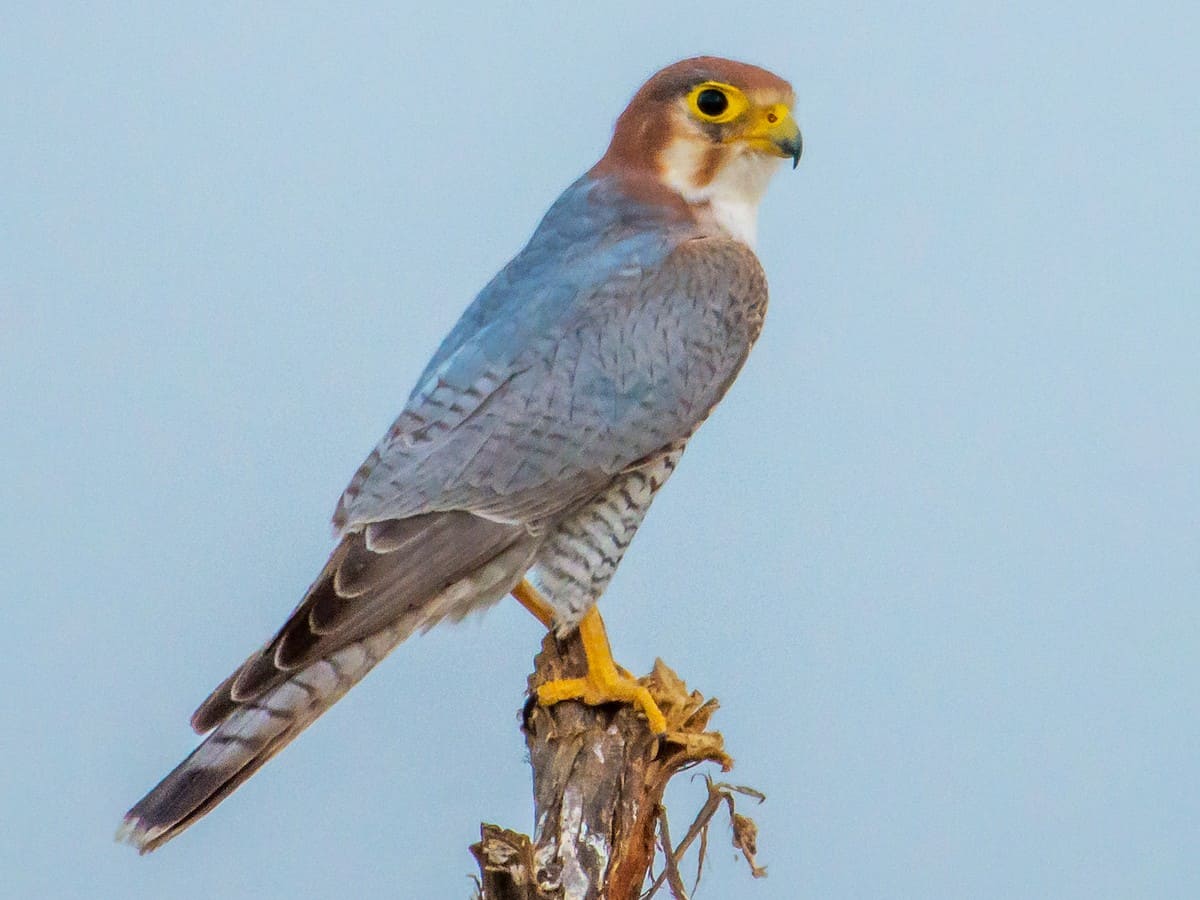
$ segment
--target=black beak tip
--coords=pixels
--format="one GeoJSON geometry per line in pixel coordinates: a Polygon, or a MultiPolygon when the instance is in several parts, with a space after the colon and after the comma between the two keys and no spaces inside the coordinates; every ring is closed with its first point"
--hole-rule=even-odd
{"type": "Polygon", "coordinates": [[[798,166],[802,153],[803,144],[801,135],[797,134],[795,137],[787,141],[782,148],[793,159],[793,170],[798,166]]]}

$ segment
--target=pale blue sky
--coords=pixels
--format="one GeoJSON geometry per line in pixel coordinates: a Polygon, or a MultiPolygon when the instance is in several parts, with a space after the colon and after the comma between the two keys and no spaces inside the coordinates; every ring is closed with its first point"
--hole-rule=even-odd
{"type": "MultiPolygon", "coordinates": [[[[201,824],[147,859],[110,842],[121,813],[194,745],[186,717],[208,690],[278,625],[325,558],[335,497],[393,416],[438,340],[480,286],[523,242],[548,203],[604,150],[612,121],[646,75],[674,59],[706,51],[767,65],[795,83],[806,156],[771,186],[759,239],[774,298],[765,333],[743,376],[657,503],[603,604],[619,660],[644,671],[658,654],[725,706],[716,719],[739,763],[733,777],[769,794],[756,816],[770,878],[752,884],[718,828],[702,898],[1196,897],[1200,892],[1200,53],[1200,15],[1194,4],[694,4],[524,4],[493,11],[229,4],[0,12],[0,563],[7,599],[0,659],[0,869],[8,897],[466,897],[480,819],[528,830],[531,801],[516,713],[540,629],[515,604],[411,642],[201,824]]],[[[688,819],[702,790],[685,782],[673,796],[673,821],[688,819]]]]}

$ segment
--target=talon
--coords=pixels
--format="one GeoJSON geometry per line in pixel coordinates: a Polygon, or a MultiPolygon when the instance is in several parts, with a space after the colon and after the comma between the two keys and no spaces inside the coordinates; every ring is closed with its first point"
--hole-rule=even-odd
{"type": "Polygon", "coordinates": [[[647,689],[639,684],[629,673],[614,663],[602,620],[594,606],[580,622],[579,629],[588,663],[588,671],[584,677],[554,680],[543,684],[537,688],[537,702],[545,707],[566,700],[578,700],[589,705],[598,705],[611,702],[627,703],[637,707],[645,715],[651,732],[657,735],[665,734],[667,729],[665,717],[647,689]]]}

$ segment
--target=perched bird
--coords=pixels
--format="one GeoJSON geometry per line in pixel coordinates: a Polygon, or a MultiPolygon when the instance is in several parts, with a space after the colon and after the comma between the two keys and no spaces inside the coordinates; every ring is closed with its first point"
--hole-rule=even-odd
{"type": "Polygon", "coordinates": [[[316,580],[280,630],[212,692],[190,719],[204,742],[129,812],[118,836],[146,853],[176,836],[215,806],[337,700],[402,640],[445,619],[457,620],[512,593],[552,629],[580,630],[588,660],[586,676],[543,684],[537,701],[630,702],[640,707],[654,733],[665,730],[664,718],[647,691],[614,663],[596,605],[658,490],[672,473],[687,442],[730,387],[760,331],[767,303],[766,279],[753,251],[758,203],[781,159],[799,160],[802,138],[790,112],[794,95],[788,83],[760,67],[704,56],[678,62],[652,76],[619,117],[606,155],[556,200],[523,250],[480,292],[429,362],[399,417],[360,468],[337,504],[333,520],[339,542],[316,580]]]}

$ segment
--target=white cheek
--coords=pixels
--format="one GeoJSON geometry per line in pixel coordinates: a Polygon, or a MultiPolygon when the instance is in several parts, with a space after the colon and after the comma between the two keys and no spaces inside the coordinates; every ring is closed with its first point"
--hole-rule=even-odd
{"type": "Polygon", "coordinates": [[[725,164],[711,181],[702,187],[695,187],[696,176],[705,162],[707,147],[699,142],[679,140],[669,145],[660,157],[664,181],[698,209],[699,218],[734,239],[753,247],[756,239],[758,206],[773,174],[777,171],[781,159],[749,151],[739,154],[725,164]]]}
{"type": "Polygon", "coordinates": [[[756,241],[758,208],[772,175],[778,170],[780,159],[752,152],[744,152],[728,162],[704,188],[692,192],[692,197],[685,195],[690,202],[707,202],[713,223],[731,237],[753,248],[756,241]]]}

